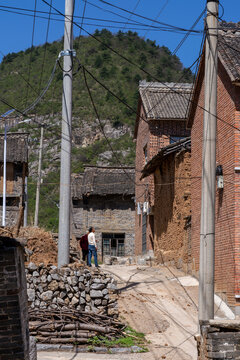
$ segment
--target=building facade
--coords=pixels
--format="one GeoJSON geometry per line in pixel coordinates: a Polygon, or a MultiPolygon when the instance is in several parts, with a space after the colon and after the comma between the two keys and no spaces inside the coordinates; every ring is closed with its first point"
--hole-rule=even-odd
{"type": "Polygon", "coordinates": [[[138,113],[136,121],[134,137],[136,142],[135,184],[136,204],[135,219],[135,252],[137,256],[154,250],[154,233],[155,211],[154,177],[153,173],[141,180],[142,171],[147,162],[153,158],[158,153],[160,149],[166,146],[189,136],[190,131],[186,129],[186,120],[188,108],[192,90],[192,84],[186,84],[166,83],[165,85],[160,83],[149,83],[142,81],[139,86],[139,94],[138,113]]]}
{"type": "MultiPolygon", "coordinates": [[[[224,187],[219,189],[216,184],[215,231],[215,292],[221,296],[233,310],[236,314],[240,314],[240,198],[240,65],[240,29],[239,24],[229,23],[223,23],[219,30],[218,61],[217,96],[217,130],[216,167],[221,166],[223,171],[224,187]]],[[[191,231],[193,264],[197,276],[199,267],[201,194],[202,154],[204,104],[204,53],[203,53],[196,82],[189,116],[188,125],[191,129],[192,150],[191,173],[192,229],[191,231]]]]}
{"type": "Polygon", "coordinates": [[[98,252],[100,256],[129,256],[134,255],[134,239],[135,217],[135,208],[134,197],[135,195],[134,182],[135,173],[134,168],[126,167],[89,167],[85,168],[84,174],[72,175],[72,196],[73,218],[73,234],[78,238],[85,234],[90,226],[95,227],[95,233],[98,244],[98,252]]]}
{"type": "MultiPolygon", "coordinates": [[[[14,226],[18,223],[22,226],[24,209],[26,200],[25,193],[25,181],[28,174],[28,134],[24,133],[9,133],[7,136],[6,167],[6,226],[14,226]]],[[[3,169],[4,147],[4,134],[0,134],[0,221],[2,221],[3,188],[3,169]]]]}
{"type": "Polygon", "coordinates": [[[154,175],[154,250],[155,259],[160,263],[169,264],[188,272],[191,272],[192,267],[190,222],[191,224],[191,196],[190,192],[191,186],[191,142],[190,138],[186,138],[163,148],[146,164],[143,170],[142,179],[152,174],[154,175]]]}

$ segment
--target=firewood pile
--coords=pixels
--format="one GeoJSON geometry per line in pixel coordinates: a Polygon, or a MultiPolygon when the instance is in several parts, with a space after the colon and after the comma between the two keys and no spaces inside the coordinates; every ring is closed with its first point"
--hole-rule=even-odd
{"type": "Polygon", "coordinates": [[[74,310],[29,310],[29,326],[31,335],[36,337],[36,338],[39,343],[59,344],[88,344],[90,339],[96,336],[101,335],[111,340],[123,336],[123,332],[125,328],[125,325],[117,320],[104,315],[102,315],[74,310]]]}

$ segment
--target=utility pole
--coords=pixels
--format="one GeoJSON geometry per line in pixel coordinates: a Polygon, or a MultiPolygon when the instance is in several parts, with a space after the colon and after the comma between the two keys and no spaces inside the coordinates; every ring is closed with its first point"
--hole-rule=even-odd
{"type": "Polygon", "coordinates": [[[42,160],[43,142],[43,133],[44,129],[42,124],[41,129],[41,133],[40,142],[39,153],[38,172],[38,176],[36,192],[35,210],[34,225],[35,226],[37,227],[38,225],[39,209],[40,191],[41,182],[42,164],[42,160]]]}
{"type": "Polygon", "coordinates": [[[26,175],[25,180],[25,195],[24,199],[25,197],[24,216],[24,223],[23,221],[24,225],[22,226],[27,227],[28,210],[28,186],[27,181],[28,183],[28,178],[26,175]]]}
{"type": "Polygon", "coordinates": [[[69,263],[70,230],[70,219],[71,183],[71,157],[72,109],[72,76],[73,54],[73,24],[74,0],[65,0],[65,20],[64,43],[64,50],[62,53],[64,59],[63,64],[63,85],[62,108],[62,126],[61,149],[61,159],[60,182],[60,198],[59,221],[58,254],[58,268],[69,263]]]}
{"type": "Polygon", "coordinates": [[[218,55],[217,51],[218,19],[218,12],[219,0],[207,0],[206,36],[205,49],[205,93],[203,137],[202,172],[202,192],[201,215],[200,238],[200,258],[199,281],[199,320],[208,320],[214,318],[214,280],[215,246],[215,203],[216,181],[216,149],[217,109],[217,71],[218,55]]]}

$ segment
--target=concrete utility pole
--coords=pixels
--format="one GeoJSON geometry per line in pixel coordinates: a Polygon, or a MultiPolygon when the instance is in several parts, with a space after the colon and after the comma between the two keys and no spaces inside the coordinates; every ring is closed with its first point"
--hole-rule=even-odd
{"type": "Polygon", "coordinates": [[[203,138],[202,171],[202,193],[201,216],[200,239],[200,258],[199,281],[199,320],[208,320],[214,318],[214,283],[215,237],[215,203],[216,181],[216,148],[217,108],[217,71],[218,55],[217,51],[218,19],[218,12],[219,0],[207,0],[206,36],[205,57],[205,102],[203,138]]]}
{"type": "Polygon", "coordinates": [[[41,133],[40,142],[39,153],[38,172],[38,176],[36,192],[35,210],[34,225],[35,226],[37,227],[38,225],[39,209],[40,191],[41,182],[42,168],[42,160],[43,142],[43,135],[44,129],[42,125],[41,128],[41,133]]]}
{"type": "Polygon", "coordinates": [[[71,183],[71,148],[72,106],[72,76],[73,54],[73,24],[74,0],[65,0],[65,21],[64,44],[64,50],[61,54],[64,56],[63,71],[63,85],[62,108],[62,129],[61,152],[60,190],[60,199],[59,222],[58,254],[58,266],[59,268],[64,265],[69,263],[70,230],[70,219],[71,183]]]}
{"type": "Polygon", "coordinates": [[[22,226],[27,227],[28,210],[28,186],[27,181],[28,183],[28,177],[25,177],[25,199],[24,214],[24,225],[22,226]]]}

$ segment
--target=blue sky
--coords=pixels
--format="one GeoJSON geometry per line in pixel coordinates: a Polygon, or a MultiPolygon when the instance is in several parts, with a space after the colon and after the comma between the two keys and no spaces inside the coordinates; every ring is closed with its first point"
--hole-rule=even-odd
{"type": "MultiPolygon", "coordinates": [[[[131,11],[138,5],[135,12],[154,20],[162,9],[162,11],[157,20],[169,24],[180,27],[189,29],[201,13],[205,6],[206,0],[109,0],[111,3],[131,11]]],[[[30,47],[32,39],[33,17],[24,16],[7,12],[2,10],[1,6],[6,6],[19,7],[34,10],[35,0],[0,0],[0,23],[1,41],[0,48],[1,54],[6,54],[10,52],[16,52],[30,47]]],[[[103,9],[99,9],[88,3],[86,5],[85,19],[83,27],[91,33],[101,24],[107,28],[107,24],[113,26],[117,26],[117,28],[108,28],[114,32],[117,32],[119,27],[123,27],[127,20],[116,15],[106,12],[109,10],[128,18],[130,15],[100,2],[100,0],[88,0],[93,4],[103,9]],[[102,21],[105,20],[112,20],[122,22],[117,24],[102,21]]],[[[202,37],[202,33],[190,36],[177,53],[183,63],[186,67],[191,65],[198,56],[202,37]]],[[[157,31],[153,31],[139,30],[139,35],[156,41],[157,44],[167,46],[172,52],[185,34],[176,34],[175,32],[157,31]]],[[[224,9],[223,20],[230,21],[236,22],[240,21],[240,4],[239,0],[222,0],[221,3],[224,9]]],[[[36,22],[34,38],[34,45],[44,44],[46,36],[47,19],[42,19],[36,18],[36,22]]],[[[63,22],[51,20],[49,34],[49,42],[62,38],[63,33],[63,22]]],[[[132,16],[123,31],[136,27],[129,23],[133,23],[138,21],[144,24],[137,26],[142,29],[146,29],[145,24],[150,24],[152,22],[132,16]]],[[[84,0],[76,0],[75,15],[82,16],[84,0]]],[[[52,0],[52,5],[64,13],[65,0],[52,0]]],[[[37,10],[44,11],[48,11],[49,7],[41,0],[37,0],[37,10]]],[[[203,30],[203,17],[195,28],[198,30],[203,30]]],[[[79,30],[76,26],[74,29],[74,35],[78,36],[79,30]]],[[[222,8],[220,8],[220,14],[222,14],[222,8]]],[[[47,13],[41,15],[47,17],[47,13]]],[[[55,16],[55,18],[61,19],[61,17],[55,16]]],[[[75,20],[81,22],[80,18],[75,20]]],[[[81,34],[85,35],[84,30],[81,34]]],[[[50,3],[51,0],[46,0],[50,3]]]]}

